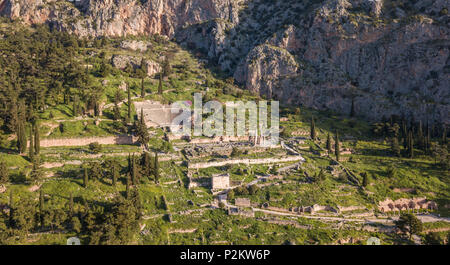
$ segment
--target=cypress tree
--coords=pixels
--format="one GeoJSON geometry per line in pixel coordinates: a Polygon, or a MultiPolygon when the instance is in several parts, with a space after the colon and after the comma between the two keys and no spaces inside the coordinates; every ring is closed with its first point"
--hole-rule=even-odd
{"type": "Polygon", "coordinates": [[[140,121],[140,125],[141,127],[145,126],[144,115],[143,108],[141,108],[140,121]]]}
{"type": "Polygon", "coordinates": [[[116,186],[116,184],[118,177],[119,174],[116,163],[113,163],[113,169],[112,184],[114,186],[116,186]]]}
{"type": "Polygon", "coordinates": [[[74,205],[73,196],[72,192],[70,192],[69,203],[69,217],[73,217],[74,209],[74,205]]]}
{"type": "Polygon", "coordinates": [[[24,153],[26,151],[27,145],[27,139],[25,129],[24,120],[20,119],[18,123],[17,138],[17,144],[18,150],[20,153],[24,153]]]}
{"type": "Polygon", "coordinates": [[[127,174],[126,185],[126,198],[129,199],[130,197],[130,184],[131,180],[130,179],[130,174],[127,174]]]}
{"type": "Polygon", "coordinates": [[[368,174],[366,172],[362,172],[364,173],[361,173],[362,179],[363,177],[362,185],[363,187],[367,187],[369,183],[367,182],[369,182],[368,179],[368,174]]]}
{"type": "Polygon", "coordinates": [[[30,132],[29,139],[30,137],[29,150],[29,155],[28,155],[31,162],[34,161],[34,153],[35,155],[34,148],[35,148],[33,138],[33,126],[30,126],[30,132]]]}
{"type": "Polygon", "coordinates": [[[163,83],[162,85],[163,81],[163,76],[161,72],[159,75],[159,81],[158,90],[158,94],[162,95],[163,93],[163,83]]]}
{"type": "Polygon", "coordinates": [[[406,122],[404,118],[402,118],[402,136],[403,144],[403,148],[406,149],[408,145],[408,139],[407,141],[408,135],[406,122]]]}
{"type": "Polygon", "coordinates": [[[336,160],[339,161],[340,159],[340,149],[339,136],[337,131],[336,130],[335,143],[335,152],[336,160]]]}
{"type": "Polygon", "coordinates": [[[132,160],[132,168],[131,177],[132,185],[137,185],[137,172],[135,158],[134,154],[133,153],[132,160]]]}
{"type": "Polygon", "coordinates": [[[328,152],[328,154],[331,154],[332,153],[331,140],[331,139],[329,132],[327,135],[326,148],[328,152]]]}
{"type": "Polygon", "coordinates": [[[444,125],[442,137],[442,145],[448,144],[447,143],[447,133],[446,129],[447,129],[445,125],[444,125]]]}
{"type": "Polygon", "coordinates": [[[141,82],[141,98],[144,98],[145,96],[145,90],[144,81],[144,77],[142,77],[141,82]]]}
{"type": "Polygon", "coordinates": [[[131,122],[131,105],[132,104],[131,100],[132,102],[131,97],[131,93],[129,85],[127,83],[127,89],[128,103],[127,101],[128,107],[128,118],[131,122]]]}
{"type": "Polygon", "coordinates": [[[35,147],[34,145],[35,154],[39,155],[40,153],[40,136],[38,122],[36,121],[34,125],[34,141],[35,147]]]}
{"type": "Polygon", "coordinates": [[[417,140],[418,147],[422,150],[424,150],[424,136],[422,126],[422,121],[419,121],[419,125],[418,129],[417,140]]]}
{"type": "Polygon", "coordinates": [[[310,136],[313,141],[316,139],[316,135],[315,126],[314,117],[312,117],[311,120],[311,126],[310,124],[311,129],[310,136]]]}
{"type": "Polygon", "coordinates": [[[144,174],[147,178],[151,177],[152,171],[153,170],[152,165],[152,160],[149,153],[147,152],[145,152],[142,154],[141,165],[143,169],[144,174]]]}
{"type": "Polygon", "coordinates": [[[411,132],[410,130],[409,137],[408,149],[409,153],[409,158],[413,158],[414,156],[414,143],[412,130],[411,132]]]}
{"type": "Polygon", "coordinates": [[[83,183],[85,188],[89,187],[88,186],[89,177],[88,176],[88,171],[86,167],[84,169],[84,174],[83,183]]]}
{"type": "Polygon", "coordinates": [[[37,180],[40,176],[41,178],[41,173],[42,173],[40,169],[40,161],[39,157],[35,156],[32,162],[32,170],[30,175],[33,180],[37,180]]]}
{"type": "Polygon", "coordinates": [[[128,161],[127,167],[129,169],[127,170],[130,175],[131,173],[132,168],[131,161],[131,155],[129,152],[128,161]]]}

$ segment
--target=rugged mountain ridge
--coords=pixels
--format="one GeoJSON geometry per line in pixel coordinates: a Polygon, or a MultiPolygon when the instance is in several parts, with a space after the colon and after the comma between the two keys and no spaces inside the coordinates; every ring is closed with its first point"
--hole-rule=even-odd
{"type": "Polygon", "coordinates": [[[179,27],[218,18],[228,19],[238,14],[233,14],[233,5],[237,2],[230,0],[172,0],[166,1],[160,0],[36,0],[0,0],[0,14],[13,19],[21,19],[25,24],[48,23],[60,30],[68,31],[81,36],[119,36],[145,34],[159,34],[172,36],[179,27]]]}
{"type": "Polygon", "coordinates": [[[330,109],[345,113],[350,111],[350,106],[353,101],[358,115],[376,119],[394,114],[423,120],[450,123],[449,113],[450,79],[449,2],[445,0],[406,1],[402,0],[328,0],[324,1],[206,0],[144,0],[81,0],[73,3],[59,0],[2,0],[0,4],[0,14],[13,19],[20,19],[26,23],[47,23],[60,30],[68,31],[81,36],[112,36],[160,34],[173,38],[180,43],[203,53],[248,89],[265,96],[278,99],[284,102],[322,109],[330,109]]]}

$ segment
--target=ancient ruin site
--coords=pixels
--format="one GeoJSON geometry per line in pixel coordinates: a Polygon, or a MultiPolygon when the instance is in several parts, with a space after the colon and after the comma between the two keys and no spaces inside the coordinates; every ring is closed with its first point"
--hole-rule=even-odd
{"type": "MultiPolygon", "coordinates": [[[[290,0],[166,0],[67,1],[59,0],[0,0],[0,245],[65,245],[73,240],[85,245],[368,245],[375,237],[381,245],[445,245],[450,240],[449,105],[450,80],[449,1],[355,0],[294,1],[290,0]],[[185,109],[194,109],[196,94],[204,103],[212,102],[224,108],[231,102],[279,104],[278,135],[276,142],[260,128],[250,128],[251,110],[239,119],[233,115],[233,121],[244,124],[245,135],[194,134],[195,125],[205,126],[213,114],[187,115],[191,132],[183,135],[176,133],[173,125],[185,109]]],[[[268,117],[277,112],[269,108],[268,117]]]]}

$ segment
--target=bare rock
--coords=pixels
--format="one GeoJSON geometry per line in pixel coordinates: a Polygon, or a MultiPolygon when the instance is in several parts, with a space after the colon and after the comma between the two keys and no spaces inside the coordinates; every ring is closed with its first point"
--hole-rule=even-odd
{"type": "Polygon", "coordinates": [[[122,41],[120,45],[121,48],[135,51],[139,51],[144,52],[148,50],[149,44],[150,43],[143,41],[139,41],[134,40],[130,41],[122,41]]]}

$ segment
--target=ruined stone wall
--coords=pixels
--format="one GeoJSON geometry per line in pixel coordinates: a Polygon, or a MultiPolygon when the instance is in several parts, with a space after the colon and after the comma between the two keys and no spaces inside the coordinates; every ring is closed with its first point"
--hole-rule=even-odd
{"type": "Polygon", "coordinates": [[[275,158],[252,159],[239,159],[220,161],[211,162],[193,163],[189,163],[188,168],[191,169],[198,169],[212,167],[218,167],[227,165],[238,164],[244,164],[248,165],[257,164],[267,164],[280,163],[300,161],[304,161],[304,158],[301,156],[287,156],[289,157],[275,158]]]}
{"type": "Polygon", "coordinates": [[[96,142],[103,145],[115,145],[113,144],[122,145],[131,145],[137,143],[137,138],[132,136],[124,135],[120,135],[116,136],[96,137],[71,138],[46,139],[41,139],[40,144],[41,147],[47,147],[70,146],[85,146],[96,142]]]}

